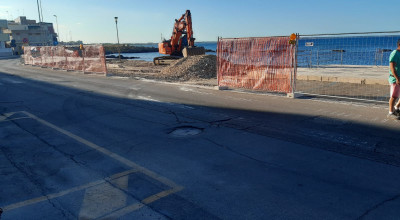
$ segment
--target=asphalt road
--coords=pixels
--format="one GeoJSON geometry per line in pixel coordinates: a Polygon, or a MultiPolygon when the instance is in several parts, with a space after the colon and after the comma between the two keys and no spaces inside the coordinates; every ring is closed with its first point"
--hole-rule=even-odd
{"type": "Polygon", "coordinates": [[[1,220],[12,219],[400,219],[400,122],[386,119],[386,106],[309,98],[290,99],[283,96],[235,91],[224,91],[181,84],[173,84],[50,70],[36,67],[21,66],[17,59],[0,60],[0,194],[1,220]]]}

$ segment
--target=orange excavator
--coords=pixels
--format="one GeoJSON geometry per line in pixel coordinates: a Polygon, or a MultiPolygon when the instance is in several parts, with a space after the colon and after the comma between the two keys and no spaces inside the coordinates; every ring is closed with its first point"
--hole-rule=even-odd
{"type": "Polygon", "coordinates": [[[196,55],[201,55],[206,53],[204,47],[196,47],[194,41],[195,43],[195,39],[193,36],[192,19],[190,10],[187,10],[186,13],[181,16],[181,18],[175,20],[175,22],[172,35],[170,40],[165,40],[158,44],[159,49],[159,53],[169,55],[169,56],[156,57],[153,61],[155,65],[168,64],[172,61],[184,57],[196,55]]]}

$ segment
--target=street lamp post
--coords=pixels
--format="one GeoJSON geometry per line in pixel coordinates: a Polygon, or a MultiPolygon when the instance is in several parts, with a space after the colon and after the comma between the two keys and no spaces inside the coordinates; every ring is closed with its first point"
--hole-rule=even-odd
{"type": "Polygon", "coordinates": [[[61,36],[59,32],[58,25],[58,20],[57,15],[52,15],[56,18],[57,32],[58,39],[61,43],[61,36]]]}
{"type": "Polygon", "coordinates": [[[118,22],[118,17],[115,17],[116,28],[117,34],[118,47],[119,57],[119,61],[121,61],[120,49],[119,42],[118,26],[117,24],[118,22]]]}

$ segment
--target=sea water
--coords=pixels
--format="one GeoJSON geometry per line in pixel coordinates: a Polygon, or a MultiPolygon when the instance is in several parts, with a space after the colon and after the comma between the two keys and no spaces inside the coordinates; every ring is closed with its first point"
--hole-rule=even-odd
{"type": "MultiPolygon", "coordinates": [[[[152,62],[155,57],[166,56],[168,55],[157,53],[159,52],[147,52],[145,53],[120,53],[125,57],[137,57],[137,60],[142,60],[152,62]]],[[[207,50],[211,50],[215,52],[206,52],[206,54],[216,55],[217,42],[196,42],[196,46],[200,47],[204,47],[207,50]]],[[[146,44],[134,44],[134,46],[136,46],[151,47],[158,48],[158,44],[156,43],[150,43],[146,44]]],[[[114,55],[118,56],[118,54],[111,54],[114,55]]]]}
{"type": "Polygon", "coordinates": [[[355,37],[351,36],[325,37],[305,37],[300,39],[298,43],[298,65],[305,67],[313,67],[323,65],[365,65],[388,66],[390,53],[397,48],[396,44],[398,39],[400,39],[400,35],[393,35],[389,36],[359,36],[355,37]]]}
{"type": "MultiPolygon", "coordinates": [[[[326,65],[380,65],[387,66],[389,57],[391,52],[396,49],[396,43],[399,38],[400,40],[400,35],[380,35],[376,36],[335,36],[325,37],[321,36],[311,37],[301,37],[298,43],[298,66],[305,67],[312,67],[326,65]]],[[[152,61],[155,57],[166,56],[157,52],[150,52],[148,53],[122,53],[123,56],[130,57],[138,57],[139,60],[152,61]]],[[[217,42],[196,42],[196,46],[203,47],[209,50],[216,51],[217,47],[217,42]]],[[[156,43],[152,44],[134,44],[140,46],[153,47],[157,48],[159,44],[156,43]]],[[[208,52],[205,54],[211,54],[216,55],[216,52],[208,52]]]]}

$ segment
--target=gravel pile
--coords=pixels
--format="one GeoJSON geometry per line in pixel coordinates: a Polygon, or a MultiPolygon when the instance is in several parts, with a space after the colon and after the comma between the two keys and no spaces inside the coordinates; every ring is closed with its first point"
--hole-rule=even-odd
{"type": "Polygon", "coordinates": [[[216,62],[216,55],[199,55],[197,56],[192,56],[185,58],[180,59],[170,65],[162,69],[159,75],[162,78],[171,80],[184,81],[200,79],[208,79],[215,78],[217,73],[216,62]]]}

